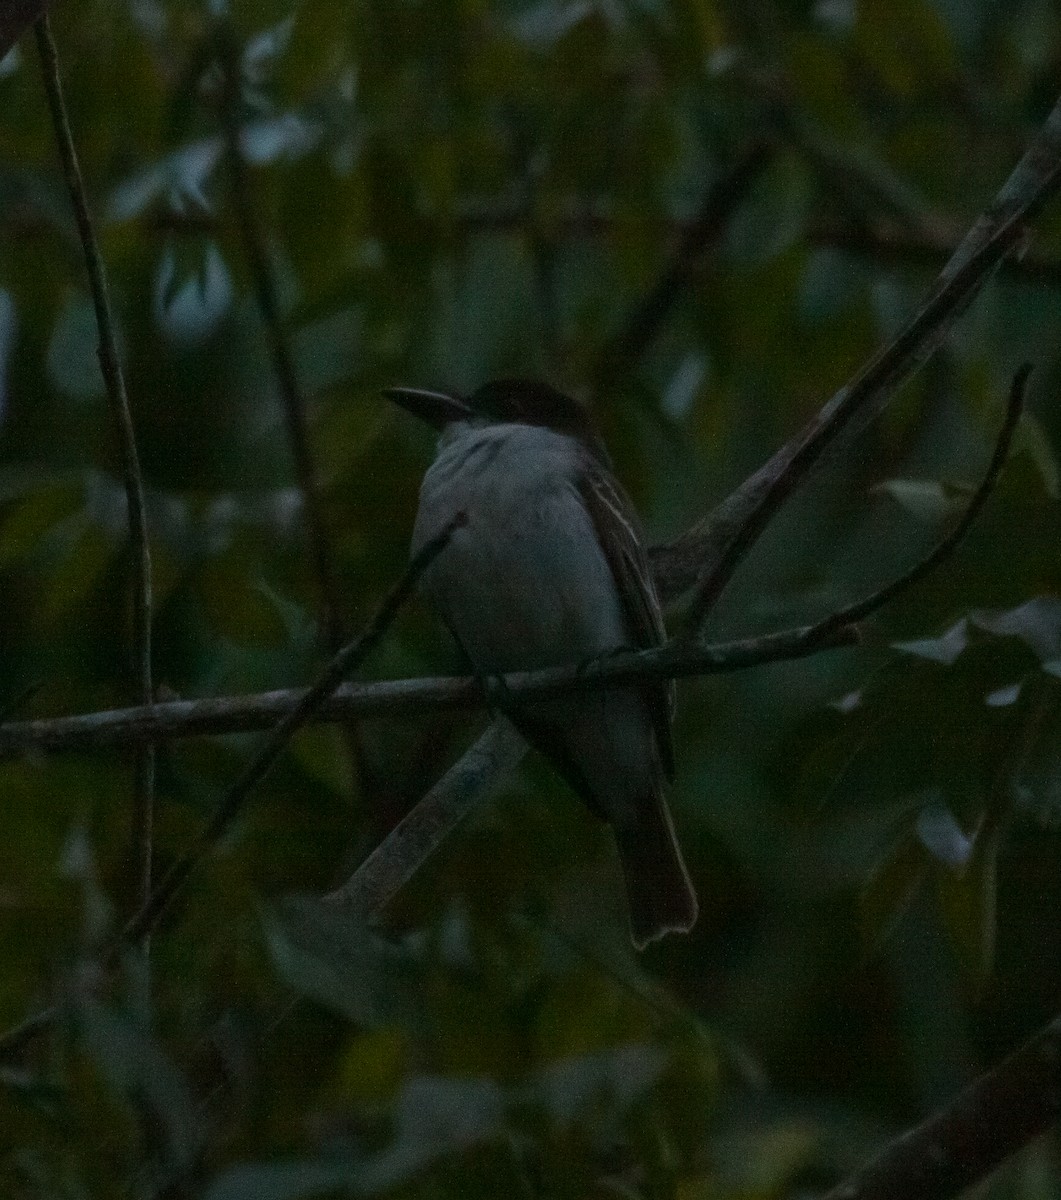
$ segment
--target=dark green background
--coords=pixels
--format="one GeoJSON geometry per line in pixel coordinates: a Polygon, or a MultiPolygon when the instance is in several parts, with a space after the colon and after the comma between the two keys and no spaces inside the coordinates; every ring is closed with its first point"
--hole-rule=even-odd
{"type": "MultiPolygon", "coordinates": [[[[302,732],[154,938],[151,998],[135,965],[93,1002],[72,1002],[60,1034],[0,1074],[0,1180],[12,1196],[205,1195],[214,1200],[332,1195],[773,1197],[828,1183],[945,1099],[1059,1008],[1061,563],[1058,492],[1061,205],[1053,203],[1022,263],[1006,266],[884,418],[849,441],[782,514],[727,592],[710,633],[731,638],[810,620],[889,579],[937,539],[986,464],[1013,369],[1034,361],[1029,410],[999,489],[960,553],[873,623],[861,648],[680,686],[674,813],[702,902],[698,928],[637,958],[629,948],[610,839],[539,760],[454,836],[389,910],[384,943],[316,906],[469,742],[482,718],[426,716],[364,723],[357,772],[334,729],[302,732]]],[[[822,0],[818,4],[691,1],[263,0],[231,10],[244,50],[243,119],[252,185],[307,407],[347,629],[355,631],[402,569],[430,436],[378,396],[391,384],[469,388],[497,373],[541,374],[588,400],[654,538],[679,533],[786,440],[913,310],[952,246],[1001,185],[1056,98],[1061,22],[1052,0],[822,0]],[[762,136],[770,160],[637,362],[605,353],[658,276],[705,190],[762,136]]],[[[64,0],[53,12],[72,118],[110,275],[147,489],[156,585],[156,679],[187,698],[300,685],[323,661],[319,614],[284,423],[221,159],[220,81],[208,4],[64,0]]],[[[128,554],[118,456],[97,367],[90,303],[30,38],[0,65],[0,702],[18,719],[133,703],[128,554]]],[[[103,751],[0,763],[0,1016],[6,1026],[90,969],[100,942],[132,904],[130,755],[103,751]]],[[[159,752],[158,866],[184,848],[257,742],[237,737],[176,743],[159,752]]],[[[366,667],[367,677],[419,676],[459,669],[444,630],[413,604],[366,667]]],[[[1038,1144],[1006,1167],[991,1194],[1036,1199],[1059,1194],[1056,1148],[1038,1144]]]]}

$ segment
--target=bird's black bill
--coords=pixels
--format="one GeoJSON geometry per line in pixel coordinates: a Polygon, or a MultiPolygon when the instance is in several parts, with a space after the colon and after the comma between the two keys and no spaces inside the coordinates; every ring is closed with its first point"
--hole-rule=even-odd
{"type": "Polygon", "coordinates": [[[449,394],[414,388],[388,388],[383,391],[383,395],[438,430],[442,430],[446,425],[454,421],[467,419],[471,414],[471,410],[465,401],[449,394]]]}

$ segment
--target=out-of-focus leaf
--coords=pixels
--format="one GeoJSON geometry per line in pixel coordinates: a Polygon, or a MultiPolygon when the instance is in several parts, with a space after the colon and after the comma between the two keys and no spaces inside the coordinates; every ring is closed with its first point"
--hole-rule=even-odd
{"type": "Polygon", "coordinates": [[[978,990],[983,988],[992,972],[995,956],[997,917],[997,872],[1001,833],[997,821],[986,821],[974,839],[971,856],[962,870],[941,871],[937,878],[941,909],[948,932],[970,979],[978,990]]]}
{"type": "Polygon", "coordinates": [[[509,21],[509,27],[519,39],[538,49],[547,49],[556,43],[578,24],[592,15],[595,6],[587,0],[574,0],[564,3],[553,0],[541,0],[529,6],[509,21]]]}
{"type": "Polygon", "coordinates": [[[949,807],[938,797],[921,806],[915,825],[917,835],[922,844],[935,859],[954,870],[967,864],[974,843],[961,828],[949,807]]]}
{"type": "Polygon", "coordinates": [[[277,970],[290,986],[358,1024],[371,1028],[417,1023],[422,1011],[423,997],[419,989],[414,962],[404,950],[374,933],[362,922],[325,901],[306,897],[285,900],[262,914],[268,947],[277,970]]]}
{"type": "Polygon", "coordinates": [[[172,246],[167,248],[159,263],[155,284],[155,312],[161,328],[175,340],[193,344],[203,341],[213,333],[229,309],[233,298],[232,279],[218,246],[212,241],[206,245],[201,261],[193,271],[184,274],[178,265],[176,253],[172,246]]]}
{"type": "Polygon", "coordinates": [[[321,124],[290,111],[273,119],[250,122],[242,127],[240,133],[240,144],[242,152],[250,163],[257,165],[266,165],[282,158],[293,160],[305,156],[319,144],[323,131],[321,124]]]}
{"type": "Polygon", "coordinates": [[[399,1099],[395,1114],[395,1136],[388,1149],[362,1166],[358,1172],[358,1190],[371,1194],[401,1186],[440,1157],[470,1149],[498,1135],[503,1126],[506,1109],[506,1095],[494,1080],[420,1075],[410,1079],[399,1099]]]}
{"type": "Polygon", "coordinates": [[[985,698],[985,704],[991,707],[1007,707],[1015,703],[1021,696],[1023,685],[1021,681],[990,692],[985,698]]]}
{"type": "Polygon", "coordinates": [[[1061,653],[1061,599],[1051,596],[1038,596],[1012,609],[1001,611],[976,611],[970,619],[978,628],[1000,636],[1017,638],[1024,642],[1042,662],[1054,659],[1061,653]]]}
{"type": "Polygon", "coordinates": [[[96,353],[99,335],[92,304],[88,296],[80,292],[70,292],[56,322],[48,348],[48,367],[54,387],[76,399],[87,400],[104,394],[105,386],[96,353]]]}
{"type": "Polygon", "coordinates": [[[949,665],[953,664],[969,645],[967,621],[963,618],[938,638],[918,639],[913,641],[894,643],[893,648],[903,653],[949,665]]]}
{"type": "Polygon", "coordinates": [[[81,891],[81,930],[83,946],[90,951],[98,950],[113,930],[114,907],[100,885],[94,850],[87,830],[80,825],[71,830],[63,849],[59,867],[60,875],[75,882],[81,891]]]}
{"type": "Polygon", "coordinates": [[[661,1077],[667,1057],[660,1047],[648,1045],[629,1045],[598,1053],[560,1061],[545,1068],[529,1089],[529,1095],[562,1128],[570,1127],[594,1111],[625,1111],[645,1094],[661,1077]]]}
{"type": "Polygon", "coordinates": [[[245,1164],[228,1168],[213,1180],[205,1193],[204,1200],[307,1200],[312,1197],[350,1190],[357,1177],[356,1162],[340,1159],[312,1159],[299,1161],[278,1161],[269,1163],[245,1164]]]}
{"type": "Polygon", "coordinates": [[[906,834],[894,844],[872,873],[860,896],[860,913],[863,935],[870,948],[878,948],[893,932],[928,873],[928,859],[920,840],[906,834]]]}
{"type": "Polygon", "coordinates": [[[198,1126],[195,1109],[188,1086],[155,1038],[124,1015],[96,1003],[87,1003],[79,1013],[81,1032],[86,1049],[112,1088],[135,1103],[146,1102],[164,1135],[168,1162],[175,1166],[186,1166],[194,1156],[198,1142],[198,1126]]]}
{"type": "Polygon", "coordinates": [[[183,211],[189,206],[207,213],[211,208],[207,196],[207,187],[221,157],[223,146],[221,137],[217,136],[191,143],[171,153],[118,185],[112,193],[107,208],[107,215],[112,222],[119,223],[141,216],[157,201],[166,200],[178,211],[183,211]]]}
{"type": "Polygon", "coordinates": [[[953,516],[960,511],[968,495],[968,490],[939,480],[915,479],[890,479],[874,486],[871,491],[888,496],[918,520],[928,523],[938,523],[953,516]]]}
{"type": "Polygon", "coordinates": [[[242,58],[242,67],[252,81],[260,84],[288,50],[295,25],[295,14],[291,13],[279,22],[248,39],[243,49],[242,58]]]}

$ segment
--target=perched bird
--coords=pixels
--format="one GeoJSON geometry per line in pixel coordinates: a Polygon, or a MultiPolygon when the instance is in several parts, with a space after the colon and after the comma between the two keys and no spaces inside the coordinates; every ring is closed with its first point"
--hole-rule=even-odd
{"type": "MultiPolygon", "coordinates": [[[[607,453],[579,403],[541,382],[507,379],[485,384],[468,398],[408,388],[391,388],[384,394],[441,431],[438,453],[423,479],[412,541],[413,554],[459,518],[448,545],[423,575],[420,587],[481,676],[579,662],[618,649],[660,645],[666,633],[636,513],[611,471],[607,453]]],[[[632,940],[637,949],[669,932],[690,930],[697,918],[697,904],[662,791],[673,770],[671,738],[673,683],[652,682],[620,689],[585,691],[546,700],[518,701],[506,712],[529,742],[547,756],[594,813],[612,825],[625,878],[632,940]]]]}

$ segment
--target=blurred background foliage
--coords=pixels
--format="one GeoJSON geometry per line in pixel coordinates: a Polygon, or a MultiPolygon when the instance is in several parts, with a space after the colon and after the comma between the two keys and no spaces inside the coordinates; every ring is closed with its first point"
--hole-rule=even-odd
{"type": "MultiPolygon", "coordinates": [[[[458,832],[369,933],[312,899],[337,884],[469,742],[482,718],[430,715],[303,732],[154,938],[151,988],[134,962],[91,1001],[69,999],[61,1033],[0,1073],[0,1178],[9,1196],[204,1195],[213,1200],[343,1195],[773,1197],[826,1184],[946,1098],[1060,1007],[1061,587],[1057,454],[1061,439],[1061,206],[1051,205],[1021,261],[1004,267],[929,366],[790,503],[731,587],[710,630],[718,638],[763,632],[822,614],[898,572],[937,538],[986,464],[1013,369],[1033,360],[1031,404],[997,494],[957,556],[872,623],[862,647],[681,686],[673,808],[703,907],[697,930],[637,957],[628,947],[611,841],[539,761],[458,832]]],[[[402,568],[430,435],[378,397],[390,383],[468,388],[498,373],[540,374],[588,399],[654,538],[670,537],[721,498],[802,424],[915,307],[949,248],[999,187],[1056,97],[1061,20],[1053,0],[267,0],[225,7],[196,0],[84,0],[53,11],[73,123],[110,274],[147,488],[156,584],[156,677],[166,693],[195,698],[301,684],[322,661],[321,607],[285,425],[226,170],[217,22],[229,19],[240,44],[242,152],[304,399],[344,629],[355,631],[402,568]],[[710,188],[761,142],[763,163],[642,354],[624,354],[624,332],[710,188]]],[[[129,564],[119,460],[97,367],[92,313],[31,39],[0,62],[0,699],[10,720],[132,704],[129,564]]],[[[105,752],[12,758],[0,763],[0,1013],[6,1025],[92,972],[100,943],[132,905],[130,756],[105,752]]],[[[160,750],[157,864],[164,868],[191,838],[254,746],[246,736],[178,742],[160,750]]],[[[414,604],[367,667],[369,676],[416,676],[460,669],[443,629],[414,604]]],[[[1057,1196],[1057,1145],[1038,1143],[1002,1169],[993,1196],[1057,1196]]]]}

